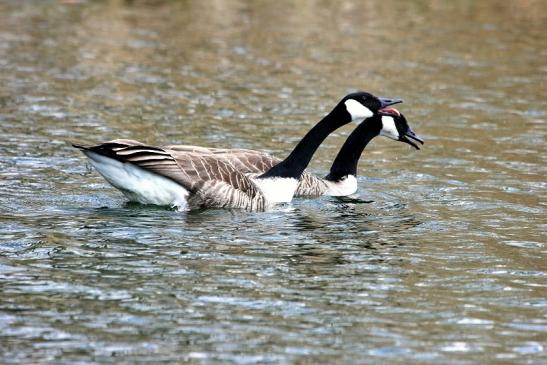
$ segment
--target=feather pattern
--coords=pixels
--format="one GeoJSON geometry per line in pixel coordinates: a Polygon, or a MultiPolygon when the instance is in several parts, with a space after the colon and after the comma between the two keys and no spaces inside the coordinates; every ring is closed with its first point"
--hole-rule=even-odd
{"type": "MultiPolygon", "coordinates": [[[[239,171],[227,162],[208,154],[148,146],[138,142],[129,140],[115,140],[94,146],[73,145],[85,152],[89,151],[125,163],[129,163],[139,168],[169,179],[180,185],[189,192],[187,203],[189,208],[212,207],[222,207],[240,208],[250,210],[264,210],[266,206],[266,200],[263,194],[246,174],[239,171]]],[[[95,166],[100,172],[100,166],[95,166]]]]}
{"type": "MultiPolygon", "coordinates": [[[[212,154],[228,163],[236,169],[248,174],[251,173],[259,174],[264,173],[282,160],[263,152],[247,149],[229,149],[200,147],[188,145],[171,145],[164,148],[179,151],[186,151],[197,152],[205,154],[212,154]]],[[[329,182],[310,173],[304,172],[299,180],[297,189],[294,195],[301,197],[318,197],[326,194],[329,189],[329,182]]]]}

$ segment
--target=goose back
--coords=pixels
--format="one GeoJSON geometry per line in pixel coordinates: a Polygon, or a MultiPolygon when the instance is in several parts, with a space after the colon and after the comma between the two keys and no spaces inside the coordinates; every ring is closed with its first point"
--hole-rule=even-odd
{"type": "MultiPolygon", "coordinates": [[[[164,148],[176,151],[185,152],[196,152],[204,154],[211,154],[222,159],[239,171],[249,174],[262,174],[282,160],[267,153],[248,149],[236,149],[210,148],[188,145],[171,145],[164,148]]],[[[294,196],[305,197],[317,197],[323,195],[330,189],[326,181],[308,172],[304,172],[298,183],[298,186],[294,196]]]]}

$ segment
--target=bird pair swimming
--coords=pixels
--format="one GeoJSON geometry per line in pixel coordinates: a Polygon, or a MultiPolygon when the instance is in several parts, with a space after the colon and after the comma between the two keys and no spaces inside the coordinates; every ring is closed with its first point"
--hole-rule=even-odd
{"type": "Polygon", "coordinates": [[[100,174],[130,200],[145,204],[168,205],[183,210],[206,207],[235,208],[257,211],[264,210],[277,203],[289,203],[294,196],[319,196],[324,195],[337,196],[352,195],[357,189],[357,164],[364,148],[375,136],[382,135],[391,139],[407,143],[418,149],[423,142],[410,128],[404,116],[397,110],[389,106],[402,102],[398,99],[380,98],[366,92],[355,92],[347,95],[320,121],[308,132],[285,159],[281,160],[262,152],[244,149],[225,149],[178,145],[158,147],[146,145],[136,141],[119,139],[93,146],[73,145],[85,154],[100,174]],[[322,179],[308,173],[305,170],[318,147],[331,132],[351,122],[360,124],[349,136],[336,157],[328,175],[322,179]]]}

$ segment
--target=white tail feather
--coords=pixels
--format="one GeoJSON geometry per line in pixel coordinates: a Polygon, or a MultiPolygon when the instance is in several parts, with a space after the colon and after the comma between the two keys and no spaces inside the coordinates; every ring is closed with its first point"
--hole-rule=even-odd
{"type": "Polygon", "coordinates": [[[123,163],[112,158],[106,157],[88,150],[84,150],[84,152],[98,172],[112,185],[121,191],[129,200],[138,202],[144,204],[167,205],[176,207],[179,209],[186,209],[188,192],[184,187],[165,177],[147,171],[130,163],[123,163]]]}

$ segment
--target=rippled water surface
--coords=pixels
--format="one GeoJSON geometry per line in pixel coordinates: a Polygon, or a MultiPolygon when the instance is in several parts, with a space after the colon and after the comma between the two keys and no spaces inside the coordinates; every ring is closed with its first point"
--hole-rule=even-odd
{"type": "MultiPolygon", "coordinates": [[[[547,87],[547,9],[543,1],[296,1],[257,2],[235,1],[2,1],[0,9],[0,364],[42,363],[335,364],[421,363],[450,364],[547,363],[546,147],[547,87]],[[359,197],[300,200],[264,213],[223,210],[182,212],[127,203],[120,193],[108,185],[66,141],[98,142],[122,137],[159,145],[179,143],[254,148],[285,156],[300,137],[346,93],[358,89],[406,100],[399,108],[427,143],[421,151],[379,137],[367,148],[359,166],[359,197]]],[[[320,148],[309,169],[323,175],[352,126],[337,131],[320,148]]]]}

